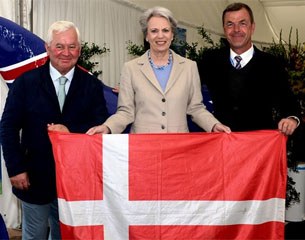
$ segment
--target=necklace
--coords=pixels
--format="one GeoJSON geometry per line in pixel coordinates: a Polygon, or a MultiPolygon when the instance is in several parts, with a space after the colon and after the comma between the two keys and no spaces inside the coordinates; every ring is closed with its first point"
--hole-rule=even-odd
{"type": "Polygon", "coordinates": [[[167,64],[161,66],[155,65],[152,59],[150,53],[150,49],[148,52],[148,57],[150,64],[152,67],[153,68],[159,70],[163,70],[171,64],[172,60],[172,53],[173,52],[169,51],[169,56],[167,64]]]}

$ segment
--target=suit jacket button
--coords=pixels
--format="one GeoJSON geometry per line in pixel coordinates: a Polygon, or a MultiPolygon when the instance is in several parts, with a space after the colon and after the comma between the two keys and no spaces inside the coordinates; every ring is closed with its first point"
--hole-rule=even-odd
{"type": "Polygon", "coordinates": [[[167,114],[164,112],[162,112],[162,116],[165,116],[167,114]]]}
{"type": "Polygon", "coordinates": [[[161,129],[165,129],[165,126],[163,125],[161,125],[161,129]]]}
{"type": "Polygon", "coordinates": [[[162,102],[165,102],[166,101],[165,98],[162,98],[162,102]]]}

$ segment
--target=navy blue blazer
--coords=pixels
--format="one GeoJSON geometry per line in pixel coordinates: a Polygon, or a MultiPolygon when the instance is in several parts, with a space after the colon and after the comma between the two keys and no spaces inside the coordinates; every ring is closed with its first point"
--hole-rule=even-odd
{"type": "Polygon", "coordinates": [[[9,177],[11,177],[24,172],[28,172],[31,185],[29,191],[24,191],[13,188],[14,194],[23,201],[36,204],[45,204],[50,202],[56,198],[55,168],[51,145],[48,135],[47,128],[47,123],[61,124],[66,125],[71,132],[80,133],[85,133],[89,128],[102,123],[107,119],[108,113],[103,93],[103,83],[95,77],[77,67],[75,68],[75,72],[61,113],[55,89],[49,73],[49,61],[46,64],[36,69],[26,72],[15,80],[9,91],[1,121],[0,134],[4,158],[7,168],[9,177]]]}
{"type": "Polygon", "coordinates": [[[242,131],[272,129],[277,129],[278,120],[292,115],[299,116],[299,110],[296,99],[292,93],[288,81],[288,75],[282,62],[272,55],[262,51],[254,47],[254,55],[248,64],[241,69],[237,70],[232,66],[230,59],[230,50],[228,47],[219,49],[206,51],[203,56],[202,61],[198,66],[201,80],[203,84],[206,84],[213,104],[214,116],[222,123],[230,127],[232,131],[242,131]]]}

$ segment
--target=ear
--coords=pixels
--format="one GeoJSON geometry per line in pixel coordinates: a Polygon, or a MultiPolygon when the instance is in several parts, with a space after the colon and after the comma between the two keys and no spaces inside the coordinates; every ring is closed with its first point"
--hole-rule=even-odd
{"type": "Polygon", "coordinates": [[[48,53],[49,47],[47,43],[44,44],[47,54],[48,53]]]}
{"type": "Polygon", "coordinates": [[[255,26],[255,22],[253,23],[252,24],[252,34],[254,34],[256,24],[255,26]]]}

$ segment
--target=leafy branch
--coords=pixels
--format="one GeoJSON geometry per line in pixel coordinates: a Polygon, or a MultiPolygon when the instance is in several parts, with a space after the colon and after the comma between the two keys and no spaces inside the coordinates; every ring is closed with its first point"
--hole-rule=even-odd
{"type": "Polygon", "coordinates": [[[82,45],[81,54],[78,60],[78,64],[83,67],[97,77],[101,74],[102,74],[102,71],[98,71],[93,69],[99,64],[99,62],[90,60],[92,57],[97,55],[101,55],[105,53],[110,52],[110,49],[105,46],[101,47],[98,45],[92,42],[90,46],[88,42],[83,42],[82,45]]]}

